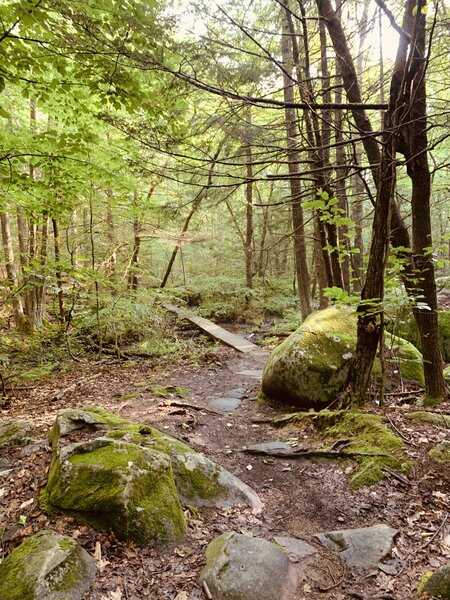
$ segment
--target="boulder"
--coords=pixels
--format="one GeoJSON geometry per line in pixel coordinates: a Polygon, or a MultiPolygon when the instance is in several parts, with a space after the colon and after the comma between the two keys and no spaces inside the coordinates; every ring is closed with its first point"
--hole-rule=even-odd
{"type": "Polygon", "coordinates": [[[441,600],[450,600],[450,563],[449,563],[439,568],[433,573],[428,573],[423,577],[418,589],[418,593],[420,597],[430,598],[430,596],[443,599],[441,600]]]}
{"type": "Polygon", "coordinates": [[[186,527],[169,457],[159,451],[120,441],[100,437],[93,440],[69,445],[60,449],[51,467],[45,493],[47,502],[53,507],[74,511],[86,520],[104,528],[111,528],[120,538],[131,540],[141,545],[156,546],[173,542],[184,536],[186,527]]]}
{"type": "Polygon", "coordinates": [[[101,528],[110,528],[120,537],[144,545],[156,546],[175,542],[184,535],[186,527],[180,500],[190,504],[223,507],[246,503],[259,513],[263,506],[256,493],[239,479],[177,439],[144,424],[130,422],[96,406],[79,409],[59,411],[50,435],[55,450],[47,484],[41,499],[44,507],[70,511],[101,528]],[[61,438],[77,430],[88,431],[93,439],[63,446],[61,438]]]}
{"type": "Polygon", "coordinates": [[[392,549],[393,541],[398,531],[384,524],[379,524],[371,527],[355,529],[332,531],[314,535],[323,545],[339,553],[340,558],[348,565],[367,572],[376,571],[378,567],[378,563],[388,555],[392,549]]]}
{"type": "Polygon", "coordinates": [[[206,582],[213,598],[217,600],[294,600],[296,588],[296,574],[291,562],[286,554],[275,545],[263,539],[248,536],[232,532],[223,534],[212,541],[208,546],[206,553],[206,564],[199,577],[206,582]]]}
{"type": "Polygon", "coordinates": [[[25,442],[30,435],[32,428],[32,424],[30,421],[17,419],[4,419],[0,424],[0,449],[7,446],[18,445],[25,442]]]}
{"type": "MultiPolygon", "coordinates": [[[[350,361],[356,348],[356,334],[357,318],[355,312],[347,308],[330,307],[324,310],[316,312],[309,316],[297,330],[272,351],[263,369],[262,390],[269,398],[285,403],[294,404],[303,408],[319,409],[329,405],[343,388],[347,375],[350,361]]],[[[421,354],[411,343],[386,333],[386,344],[393,352],[395,358],[388,358],[398,364],[403,380],[413,381],[423,385],[423,370],[421,354]]],[[[374,365],[374,373],[381,371],[378,363],[374,365]]]]}
{"type": "Polygon", "coordinates": [[[41,531],[23,542],[20,546],[13,550],[10,554],[0,565],[0,600],[80,600],[92,583],[96,570],[96,562],[74,539],[49,531],[41,531]]]}

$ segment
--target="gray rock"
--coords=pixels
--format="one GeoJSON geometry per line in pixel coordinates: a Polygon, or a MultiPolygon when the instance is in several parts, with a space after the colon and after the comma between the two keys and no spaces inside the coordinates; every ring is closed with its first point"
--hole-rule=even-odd
{"type": "Polygon", "coordinates": [[[317,553],[317,549],[303,540],[297,538],[285,536],[277,536],[273,538],[275,543],[282,548],[283,551],[288,555],[290,559],[295,561],[303,559],[313,555],[317,553]]]}
{"type": "Polygon", "coordinates": [[[256,514],[262,511],[263,504],[256,493],[248,485],[228,471],[210,460],[201,454],[192,452],[174,453],[171,456],[177,488],[183,501],[197,506],[215,506],[223,508],[239,504],[245,504],[251,507],[256,514]]]}
{"type": "Polygon", "coordinates": [[[99,407],[94,406],[85,408],[73,409],[63,409],[58,412],[55,422],[49,433],[49,439],[54,446],[58,444],[59,438],[79,429],[88,428],[95,430],[99,430],[106,431],[115,427],[127,424],[127,421],[99,407]]]}
{"type": "Polygon", "coordinates": [[[231,412],[238,408],[241,404],[241,399],[232,397],[223,397],[217,398],[212,400],[209,404],[211,409],[221,412],[231,412]]]}
{"type": "Polygon", "coordinates": [[[209,544],[206,553],[207,562],[200,576],[201,580],[205,580],[215,600],[294,600],[296,588],[296,577],[294,569],[286,554],[273,544],[263,539],[250,537],[232,532],[228,532],[218,537],[209,544]]]}
{"type": "Polygon", "coordinates": [[[71,538],[49,531],[41,531],[26,540],[9,555],[0,565],[0,600],[76,600],[80,600],[93,581],[96,570],[95,560],[71,538]]]}
{"type": "Polygon", "coordinates": [[[28,439],[32,430],[32,424],[30,421],[17,419],[4,419],[0,424],[0,449],[9,446],[22,444],[28,439]]]}
{"type": "Polygon", "coordinates": [[[51,467],[45,491],[46,500],[54,508],[78,512],[79,516],[103,529],[112,529],[119,538],[133,541],[141,545],[156,546],[174,542],[184,536],[186,526],[176,487],[169,457],[159,451],[120,441],[100,437],[93,440],[62,447],[56,454],[51,467]]]}
{"type": "MultiPolygon", "coordinates": [[[[326,407],[343,388],[347,375],[350,361],[355,351],[356,345],[357,318],[354,311],[336,307],[330,307],[310,315],[297,330],[272,351],[264,367],[262,381],[262,391],[269,397],[284,403],[294,404],[305,409],[311,408],[318,409],[326,407]]],[[[421,353],[409,342],[386,333],[388,346],[392,348],[396,356],[395,364],[399,366],[403,379],[417,382],[423,384],[424,379],[421,353]]],[[[380,373],[379,360],[374,366],[374,374],[380,373]]]]}
{"type": "Polygon", "coordinates": [[[442,598],[444,600],[450,600],[450,562],[438,569],[428,577],[425,577],[419,586],[418,591],[421,596],[425,594],[427,598],[430,596],[442,598]]]}
{"type": "Polygon", "coordinates": [[[378,569],[378,563],[390,553],[393,543],[394,537],[397,535],[398,531],[384,524],[379,524],[372,527],[335,531],[316,534],[315,537],[325,546],[333,550],[338,552],[342,560],[350,566],[358,568],[362,570],[371,572],[378,569]]]}
{"type": "Polygon", "coordinates": [[[284,442],[278,441],[270,441],[268,442],[264,442],[252,445],[247,447],[248,450],[256,452],[262,452],[268,454],[272,452],[275,453],[283,452],[290,453],[292,452],[292,447],[288,444],[284,442]]]}
{"type": "Polygon", "coordinates": [[[238,372],[237,375],[241,375],[253,378],[259,380],[261,380],[263,372],[263,370],[261,369],[245,369],[238,372]]]}
{"type": "Polygon", "coordinates": [[[242,387],[238,387],[240,388],[235,388],[226,392],[226,397],[231,398],[243,399],[247,396],[247,392],[246,388],[242,387]]]}

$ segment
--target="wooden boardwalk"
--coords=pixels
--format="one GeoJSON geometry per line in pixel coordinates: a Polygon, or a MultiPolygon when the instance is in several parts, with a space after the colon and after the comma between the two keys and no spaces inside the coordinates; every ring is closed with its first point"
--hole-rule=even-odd
{"type": "Polygon", "coordinates": [[[240,352],[245,353],[250,353],[260,349],[259,347],[240,336],[227,331],[221,327],[206,319],[196,315],[169,303],[162,303],[162,305],[165,309],[178,315],[180,318],[188,320],[213,337],[218,340],[240,352]]]}

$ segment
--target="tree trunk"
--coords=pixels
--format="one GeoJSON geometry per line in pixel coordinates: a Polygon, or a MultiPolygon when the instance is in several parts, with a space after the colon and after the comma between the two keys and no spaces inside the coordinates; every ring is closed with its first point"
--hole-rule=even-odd
{"type": "Polygon", "coordinates": [[[61,268],[61,258],[60,243],[59,228],[58,221],[54,218],[52,218],[52,222],[54,242],[55,273],[55,277],[57,285],[58,292],[57,292],[59,312],[59,318],[61,323],[64,324],[66,320],[65,314],[64,297],[63,282],[61,268]]]}
{"type": "MultiPolygon", "coordinates": [[[[246,172],[247,178],[245,190],[246,204],[246,232],[245,245],[246,267],[246,287],[252,290],[253,286],[254,256],[253,245],[253,162],[251,143],[249,142],[246,146],[245,150],[246,154],[246,172]]],[[[247,119],[250,127],[251,125],[251,112],[249,108],[247,114],[247,119]]]]}
{"type": "Polygon", "coordinates": [[[14,255],[11,232],[9,214],[2,211],[0,215],[1,226],[3,245],[6,262],[6,272],[8,279],[8,284],[11,291],[12,304],[14,320],[14,324],[18,328],[22,327],[24,313],[20,296],[18,294],[18,284],[17,269],[14,260],[14,255]]]}
{"type": "MultiPolygon", "coordinates": [[[[307,261],[303,212],[301,201],[300,170],[299,171],[300,156],[298,150],[298,135],[295,108],[285,107],[285,121],[287,137],[287,150],[289,178],[289,182],[291,193],[291,204],[296,277],[298,286],[301,316],[303,320],[313,311],[310,287],[310,280],[307,261]]],[[[292,77],[292,53],[290,48],[289,37],[290,32],[287,19],[283,17],[283,23],[281,45],[282,54],[284,65],[283,77],[284,83],[284,99],[286,103],[294,103],[294,81],[292,77]]]]}

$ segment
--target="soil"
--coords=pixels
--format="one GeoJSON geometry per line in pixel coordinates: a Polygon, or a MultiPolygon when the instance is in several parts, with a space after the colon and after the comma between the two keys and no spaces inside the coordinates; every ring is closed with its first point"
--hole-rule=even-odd
{"type": "MultiPolygon", "coordinates": [[[[246,355],[222,346],[211,352],[209,361],[196,364],[186,359],[173,364],[169,360],[107,361],[74,363],[72,369],[53,375],[30,389],[21,390],[0,413],[2,418],[15,417],[30,419],[34,422],[34,440],[25,446],[9,448],[0,455],[0,525],[6,529],[0,549],[2,559],[26,537],[41,529],[48,528],[72,536],[98,560],[99,569],[93,586],[85,596],[86,600],[135,600],[147,598],[154,600],[198,600],[206,598],[198,580],[206,545],[219,534],[231,530],[269,539],[277,535],[290,535],[310,541],[313,533],[385,523],[399,530],[391,557],[386,567],[369,577],[360,577],[323,550],[315,565],[320,580],[306,578],[299,584],[298,599],[342,600],[349,598],[411,600],[422,575],[450,561],[450,469],[429,459],[426,453],[435,443],[449,436],[449,430],[408,420],[405,413],[417,409],[421,393],[388,396],[384,407],[369,406],[368,410],[382,414],[388,425],[405,439],[405,452],[415,460],[415,472],[406,479],[391,474],[374,486],[351,490],[347,481],[354,467],[351,462],[334,462],[327,460],[300,460],[249,455],[241,451],[247,444],[280,439],[303,447],[315,445],[310,434],[290,428],[278,430],[269,421],[286,410],[262,404],[257,400],[260,383],[257,375],[267,355],[267,350],[246,355]],[[68,516],[46,515],[39,508],[37,497],[46,480],[52,453],[46,437],[58,409],[89,405],[102,406],[128,419],[150,424],[185,441],[244,480],[258,493],[265,506],[261,514],[253,514],[251,509],[241,506],[225,510],[184,508],[189,525],[187,538],[175,547],[162,550],[143,548],[119,541],[109,532],[100,533],[68,516]],[[234,388],[246,388],[242,404],[233,412],[221,414],[207,410],[212,399],[224,396],[234,388]],[[174,392],[166,399],[157,396],[155,385],[187,387],[187,394],[182,398],[174,392]]],[[[449,413],[449,403],[438,408],[449,413]]]]}

